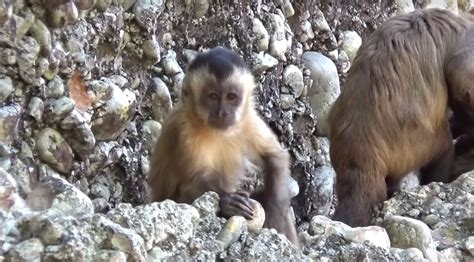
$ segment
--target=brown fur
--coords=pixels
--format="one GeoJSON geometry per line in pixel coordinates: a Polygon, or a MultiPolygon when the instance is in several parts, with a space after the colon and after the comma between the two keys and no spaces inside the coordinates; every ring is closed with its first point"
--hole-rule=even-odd
{"type": "Polygon", "coordinates": [[[289,156],[287,152],[279,143],[276,136],[261,118],[255,110],[252,98],[252,91],[255,85],[253,77],[249,71],[245,70],[233,73],[222,85],[227,86],[238,83],[243,89],[243,103],[237,113],[237,120],[230,128],[224,131],[215,129],[209,126],[202,117],[206,114],[197,102],[203,88],[217,83],[209,69],[203,67],[199,70],[187,72],[183,85],[183,102],[176,107],[165,119],[162,131],[153,153],[149,178],[149,183],[152,189],[153,201],[162,201],[166,199],[171,199],[177,202],[189,203],[207,191],[216,191],[221,197],[237,191],[245,170],[249,161],[264,168],[264,190],[253,195],[254,198],[260,201],[266,212],[266,218],[264,226],[274,228],[281,233],[285,234],[293,243],[298,244],[295,227],[289,215],[290,202],[288,186],[289,166],[289,156]]]}
{"type": "Polygon", "coordinates": [[[472,96],[474,79],[474,30],[473,21],[439,9],[425,9],[391,18],[363,42],[351,68],[341,93],[332,107],[328,117],[331,144],[330,149],[331,160],[337,175],[337,193],[339,201],[334,218],[353,226],[364,226],[370,224],[372,207],[387,198],[387,182],[391,187],[412,170],[421,170],[421,183],[425,184],[433,181],[448,182],[453,153],[452,137],[448,121],[448,110],[450,105],[453,109],[455,117],[462,112],[469,115],[470,119],[474,119],[474,100],[472,96]]]}

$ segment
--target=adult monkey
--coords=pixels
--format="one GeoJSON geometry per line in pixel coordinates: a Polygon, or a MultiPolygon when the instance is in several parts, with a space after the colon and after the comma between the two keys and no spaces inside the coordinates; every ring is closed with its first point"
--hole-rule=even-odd
{"type": "Polygon", "coordinates": [[[149,183],[152,190],[152,201],[171,199],[177,202],[189,203],[207,191],[214,191],[220,195],[220,213],[225,217],[240,215],[248,219],[253,217],[253,209],[247,193],[237,191],[239,183],[243,177],[248,161],[264,167],[264,191],[256,192],[251,196],[261,203],[265,211],[265,227],[275,228],[279,232],[285,234],[290,241],[298,245],[296,230],[290,215],[290,201],[288,185],[289,173],[289,156],[286,150],[280,145],[276,136],[255,111],[252,93],[255,83],[253,76],[240,56],[226,48],[216,47],[205,53],[199,54],[190,64],[183,82],[182,101],[173,111],[168,114],[163,124],[162,131],[153,152],[149,177],[149,183]]]}
{"type": "Polygon", "coordinates": [[[366,39],[361,46],[346,79],[344,87],[332,107],[328,116],[331,161],[337,175],[337,184],[336,189],[339,202],[333,218],[352,226],[365,226],[370,224],[373,206],[385,200],[387,196],[387,185],[392,188],[411,170],[420,170],[422,185],[433,181],[448,182],[455,178],[449,176],[453,153],[452,135],[448,121],[448,109],[452,108],[455,118],[466,118],[472,123],[474,116],[474,19],[468,15],[462,17],[445,10],[435,9],[425,9],[394,17],[388,20],[366,39]]]}

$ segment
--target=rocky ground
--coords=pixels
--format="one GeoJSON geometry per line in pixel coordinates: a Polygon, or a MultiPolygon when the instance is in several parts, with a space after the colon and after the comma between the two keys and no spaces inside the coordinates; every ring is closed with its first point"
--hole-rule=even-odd
{"type": "MultiPolygon", "coordinates": [[[[344,261],[472,260],[474,249],[472,210],[474,183],[474,173],[468,173],[449,185],[433,184],[401,193],[386,202],[377,217],[377,227],[351,228],[329,219],[335,202],[333,188],[334,174],[328,156],[328,141],[318,135],[324,132],[321,118],[340,91],[346,73],[362,40],[388,17],[418,8],[440,6],[454,11],[470,9],[470,1],[331,1],[327,0],[235,1],[89,0],[19,0],[0,1],[0,167],[0,261],[57,261],[154,261],[172,257],[199,260],[264,259],[344,261]],[[192,205],[177,204],[170,201],[148,204],[145,180],[148,172],[151,146],[160,134],[162,120],[177,101],[186,65],[198,52],[216,45],[224,45],[241,53],[261,83],[256,92],[259,111],[292,154],[293,205],[302,243],[301,250],[297,250],[282,236],[269,229],[253,232],[241,218],[224,219],[216,217],[218,197],[212,193],[205,194],[192,205]]],[[[247,187],[254,188],[262,182],[258,175],[247,187]]]]}

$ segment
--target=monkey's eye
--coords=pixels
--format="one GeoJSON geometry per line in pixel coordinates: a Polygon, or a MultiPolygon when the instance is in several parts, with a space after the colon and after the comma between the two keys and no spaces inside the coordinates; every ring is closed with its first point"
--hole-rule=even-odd
{"type": "Polygon", "coordinates": [[[237,98],[238,97],[234,94],[228,94],[227,97],[228,100],[233,100],[237,98]]]}
{"type": "Polygon", "coordinates": [[[218,97],[218,95],[216,93],[212,93],[208,95],[208,98],[212,100],[216,100],[218,97]]]}

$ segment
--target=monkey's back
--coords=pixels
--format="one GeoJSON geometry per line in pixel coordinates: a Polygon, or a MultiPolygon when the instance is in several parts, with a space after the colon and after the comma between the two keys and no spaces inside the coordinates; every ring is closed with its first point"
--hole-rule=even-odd
{"type": "Polygon", "coordinates": [[[444,73],[445,58],[451,54],[462,40],[467,29],[473,27],[466,20],[447,11],[438,9],[426,9],[391,18],[364,41],[355,58],[341,93],[335,102],[328,117],[331,141],[331,159],[337,167],[339,161],[352,161],[358,163],[367,163],[371,165],[384,168],[388,171],[408,172],[419,164],[429,160],[431,152],[437,150],[436,140],[444,135],[448,104],[448,94],[444,73]]]}

